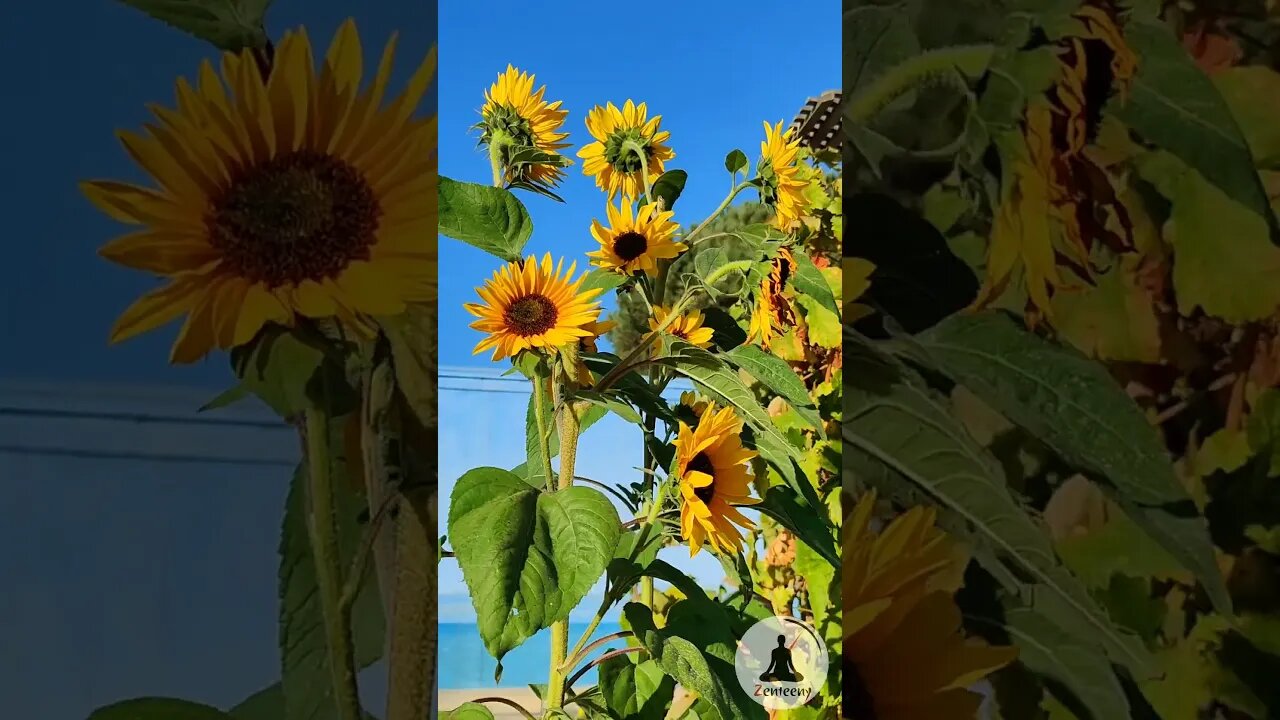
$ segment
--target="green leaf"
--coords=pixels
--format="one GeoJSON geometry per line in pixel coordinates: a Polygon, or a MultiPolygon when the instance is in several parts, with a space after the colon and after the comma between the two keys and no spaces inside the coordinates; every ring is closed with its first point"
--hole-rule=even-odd
{"type": "MultiPolygon", "coordinates": [[[[279,590],[281,599],[279,637],[285,714],[281,720],[338,720],[339,716],[332,695],[332,684],[320,597],[308,530],[307,471],[304,462],[294,474],[287,499],[280,548],[279,590]]],[[[363,669],[382,657],[385,640],[385,623],[375,573],[368,572],[352,611],[352,621],[356,666],[363,669]]],[[[364,529],[358,519],[369,508],[355,492],[339,461],[335,459],[332,465],[335,514],[338,536],[340,567],[349,568],[363,539],[364,529]]],[[[330,447],[341,447],[341,421],[336,421],[332,432],[336,437],[330,447]]]]}
{"type": "Polygon", "coordinates": [[[1005,616],[1005,628],[1018,648],[1018,659],[1034,672],[1052,680],[1058,688],[1065,688],[1099,720],[1106,718],[1130,718],[1129,704],[1123,689],[1105,656],[1098,652],[1097,646],[1083,638],[1071,635],[1031,610],[1015,607],[1007,610],[1005,616]]]}
{"type": "Polygon", "coordinates": [[[808,295],[800,295],[795,298],[797,302],[805,311],[805,317],[809,340],[817,346],[827,348],[839,348],[842,338],[842,327],[839,314],[829,310],[824,306],[819,304],[817,299],[808,295]]]}
{"type": "Polygon", "coordinates": [[[851,9],[846,9],[843,15],[843,63],[844,97],[851,98],[895,64],[916,55],[920,50],[919,43],[911,27],[911,16],[902,5],[882,5],[854,4],[851,9]]]}
{"type": "Polygon", "coordinates": [[[953,316],[917,337],[916,344],[929,364],[973,392],[988,405],[1044,442],[1067,462],[1104,478],[1103,488],[1113,495],[1130,517],[1201,581],[1217,608],[1230,608],[1230,599],[1218,568],[1206,525],[1177,477],[1160,437],[1137,406],[1102,366],[1090,361],[1076,351],[1048,342],[1026,331],[1004,315],[988,314],[972,316],[953,316]]]}
{"type": "Polygon", "coordinates": [[[242,384],[237,384],[221,393],[209,401],[199,408],[198,412],[204,412],[224,408],[232,405],[248,397],[252,392],[242,384]]]}
{"type": "Polygon", "coordinates": [[[606,295],[611,291],[619,287],[625,282],[626,278],[617,273],[601,269],[596,269],[587,273],[579,289],[579,294],[595,289],[601,289],[600,297],[606,295]]]}
{"type": "Polygon", "coordinates": [[[1159,361],[1161,348],[1160,331],[1153,298],[1132,273],[1119,264],[1097,277],[1093,286],[1057,292],[1052,299],[1055,326],[1064,338],[1087,356],[1105,360],[1154,363],[1159,361]]]}
{"type": "Polygon", "coordinates": [[[612,412],[627,422],[639,425],[643,424],[643,420],[637,411],[629,405],[609,395],[588,391],[578,391],[575,396],[603,409],[612,412]]]}
{"type": "Polygon", "coordinates": [[[1138,70],[1129,102],[1114,108],[1115,114],[1131,128],[1160,147],[1173,153],[1201,174],[1228,197],[1234,198],[1265,222],[1273,241],[1278,230],[1270,207],[1267,194],[1256,172],[1253,155],[1230,110],[1211,81],[1197,66],[1170,31],[1159,21],[1132,19],[1124,26],[1125,39],[1139,57],[1138,70]]]}
{"type": "Polygon", "coordinates": [[[802,418],[818,431],[819,437],[825,438],[824,424],[803,382],[787,362],[753,345],[742,345],[720,355],[731,365],[745,371],[771,391],[785,399],[802,418]]]}
{"type": "Polygon", "coordinates": [[[439,232],[443,235],[462,241],[509,262],[519,261],[523,249],[533,230],[532,220],[524,206],[517,197],[508,190],[480,184],[456,181],[442,176],[439,180],[439,232]]]}
{"type": "Polygon", "coordinates": [[[1236,120],[1246,140],[1258,167],[1262,168],[1280,165],[1280,125],[1274,121],[1280,108],[1280,73],[1263,65],[1232,67],[1214,75],[1213,80],[1236,120]]]}
{"type": "Polygon", "coordinates": [[[793,254],[796,265],[795,272],[791,279],[795,290],[820,302],[824,308],[834,314],[839,315],[840,310],[830,286],[821,272],[814,264],[806,252],[797,252],[793,254]]]}
{"type": "Polygon", "coordinates": [[[1271,244],[1264,220],[1168,153],[1152,155],[1141,162],[1138,169],[1172,202],[1169,234],[1174,250],[1173,282],[1180,314],[1191,317],[1198,306],[1209,314],[1236,324],[1271,317],[1280,303],[1280,285],[1271,281],[1280,269],[1280,249],[1271,244]]]}
{"type": "Polygon", "coordinates": [[[283,690],[280,683],[276,683],[244,699],[229,711],[230,716],[236,720],[279,720],[285,717],[285,700],[283,690]]]}
{"type": "Polygon", "coordinates": [[[795,481],[793,461],[797,464],[803,463],[803,456],[772,422],[767,413],[756,400],[752,392],[729,366],[711,353],[679,340],[673,340],[670,345],[671,356],[659,361],[693,381],[700,390],[713,398],[720,404],[733,406],[740,417],[756,431],[755,448],[788,479],[795,481]]]}
{"type": "Polygon", "coordinates": [[[437,349],[435,308],[422,305],[411,305],[405,313],[394,317],[379,317],[379,323],[390,344],[397,386],[410,407],[424,427],[433,428],[437,426],[437,349]]]}
{"type": "Polygon", "coordinates": [[[179,699],[153,697],[126,700],[96,709],[87,720],[230,720],[231,716],[222,711],[207,705],[179,699]]]}
{"type": "Polygon", "coordinates": [[[726,662],[721,658],[704,655],[697,645],[685,638],[658,631],[654,624],[651,610],[638,603],[628,603],[624,608],[624,614],[637,639],[663,671],[686,689],[698,693],[727,718],[764,720],[765,714],[764,708],[747,697],[736,679],[732,661],[726,662]]]}
{"type": "Polygon", "coordinates": [[[725,169],[732,174],[740,173],[745,173],[749,167],[749,162],[747,156],[742,150],[734,149],[726,155],[725,162],[725,169]]]}
{"type": "Polygon", "coordinates": [[[653,199],[662,201],[664,209],[670,211],[681,195],[686,183],[688,175],[686,171],[675,169],[663,173],[652,185],[650,194],[653,199]]]}
{"type": "Polygon", "coordinates": [[[263,26],[265,14],[270,4],[271,0],[118,0],[124,4],[139,10],[171,26],[204,40],[225,51],[237,51],[247,48],[261,48],[266,46],[268,40],[263,26]]]}
{"type": "Polygon", "coordinates": [[[540,630],[566,618],[603,574],[615,551],[622,529],[614,504],[593,488],[577,486],[549,494],[507,470],[489,467],[470,470],[458,480],[452,494],[447,531],[476,609],[480,633],[489,652],[499,661],[495,677],[501,677],[501,657],[540,630]]]}
{"type": "Polygon", "coordinates": [[[784,527],[793,532],[805,544],[834,567],[839,567],[841,562],[833,531],[814,508],[801,505],[792,489],[787,487],[776,486],[769,488],[761,502],[753,507],[763,514],[772,518],[784,527]]]}
{"type": "Polygon", "coordinates": [[[485,706],[481,704],[472,702],[467,702],[451,711],[447,716],[447,720],[494,720],[494,716],[490,710],[485,706]]]}
{"type": "Polygon", "coordinates": [[[671,677],[664,674],[660,666],[653,660],[640,660],[632,654],[610,658],[598,666],[599,684],[607,707],[615,720],[664,720],[674,696],[675,684],[671,677]]]}
{"type": "Polygon", "coordinates": [[[314,378],[319,375],[326,359],[324,350],[279,326],[269,324],[252,343],[231,350],[230,357],[233,369],[240,381],[241,387],[257,396],[283,418],[290,418],[303,412],[311,403],[309,388],[314,378]]]}
{"type": "Polygon", "coordinates": [[[951,514],[964,520],[966,529],[976,542],[991,549],[977,556],[998,558],[999,566],[987,565],[990,572],[1007,579],[1011,568],[1026,579],[1023,590],[1033,608],[1070,635],[1092,639],[1112,660],[1131,669],[1138,678],[1153,674],[1152,659],[1135,636],[1115,626],[1077,579],[1058,563],[1045,531],[1011,495],[998,462],[969,436],[961,424],[951,416],[945,402],[934,397],[906,368],[883,354],[861,335],[847,335],[843,463],[846,482],[857,480],[887,489],[916,486],[951,514]]]}

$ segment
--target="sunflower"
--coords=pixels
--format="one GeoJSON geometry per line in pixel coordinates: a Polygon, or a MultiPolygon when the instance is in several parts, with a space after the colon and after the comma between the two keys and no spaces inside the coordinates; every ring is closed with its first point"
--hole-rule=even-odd
{"type": "Polygon", "coordinates": [[[753,530],[755,525],[739,512],[734,506],[755,504],[760,501],[749,496],[751,477],[746,466],[757,454],[742,447],[741,436],[743,424],[729,407],[718,410],[709,402],[699,417],[695,430],[681,421],[675,442],[677,475],[682,496],[681,519],[682,534],[689,543],[691,556],[696,556],[706,540],[714,552],[742,549],[743,540],[734,524],[753,530]]]}
{"type": "Polygon", "coordinates": [[[318,73],[312,66],[312,48],[304,31],[285,34],[268,69],[259,65],[250,52],[222,55],[222,79],[206,60],[195,88],[183,78],[177,82],[177,110],[152,106],[157,121],[143,134],[119,132],[125,150],[159,183],[156,189],[112,181],[83,182],[85,196],[112,218],[144,229],[106,244],[99,253],[113,262],[159,275],[169,281],[128,306],[111,331],[111,342],[121,341],[187,315],[169,358],[176,363],[194,362],[215,348],[227,349],[248,343],[269,321],[290,327],[302,318],[338,317],[356,330],[370,330],[369,316],[397,314],[413,301],[434,302],[436,290],[435,196],[436,143],[435,120],[414,115],[435,73],[434,49],[414,73],[404,94],[384,106],[395,46],[394,38],[386,47],[372,85],[360,91],[362,51],[354,22],[348,20],[339,30],[318,73]]]}
{"type": "Polygon", "coordinates": [[[1029,103],[1023,117],[1021,138],[1014,138],[1007,151],[1011,170],[994,220],[984,285],[974,306],[982,307],[997,299],[1019,270],[1023,275],[1029,298],[1036,311],[1052,319],[1050,298],[1056,290],[1069,284],[1060,267],[1088,282],[1096,271],[1094,247],[1099,242],[1115,253],[1128,253],[1134,250],[1133,224],[1120,196],[1119,181],[1109,173],[1094,151],[1105,105],[1115,96],[1121,103],[1127,100],[1136,72],[1137,60],[1117,24],[1118,12],[1108,0],[1098,0],[1075,12],[1079,30],[1055,43],[1059,76],[1044,96],[1029,103]]]}
{"type": "MultiPolygon", "coordinates": [[[[485,103],[481,110],[483,131],[481,142],[487,146],[497,139],[510,142],[516,147],[534,148],[546,154],[558,156],[570,143],[562,142],[569,134],[559,132],[568,114],[567,110],[561,110],[561,101],[547,102],[544,98],[545,86],[533,91],[535,76],[509,66],[485,93],[485,103]]],[[[524,180],[536,185],[555,186],[564,177],[563,164],[536,162],[520,167],[507,167],[505,180],[509,183],[524,180]]]]}
{"type": "Polygon", "coordinates": [[[768,349],[774,337],[785,332],[786,328],[793,326],[796,322],[795,312],[785,292],[789,281],[796,268],[794,257],[789,249],[783,247],[773,260],[770,273],[762,282],[756,297],[756,303],[748,327],[748,342],[758,340],[763,348],[768,349]]]}
{"type": "Polygon", "coordinates": [[[477,292],[484,303],[465,303],[465,308],[480,319],[470,324],[471,328],[487,333],[487,337],[477,344],[473,353],[479,353],[489,348],[494,348],[492,359],[496,361],[529,349],[552,351],[569,343],[595,337],[601,310],[595,298],[602,290],[598,289],[579,291],[586,275],[573,282],[576,262],[563,272],[563,260],[553,266],[552,256],[547,252],[540,265],[532,255],[524,261],[510,263],[496,272],[477,292]]]}
{"type": "Polygon", "coordinates": [[[876,495],[868,492],[845,519],[842,548],[843,662],[843,716],[855,720],[973,720],[983,698],[967,689],[988,674],[1014,660],[1015,648],[982,646],[968,642],[961,629],[961,616],[952,596],[966,560],[936,526],[934,509],[917,507],[896,518],[877,534],[870,529],[876,495]]]}
{"type": "Polygon", "coordinates": [[[646,103],[635,104],[628,99],[621,110],[610,102],[605,107],[596,106],[587,114],[586,127],[595,140],[581,149],[577,155],[584,160],[583,169],[586,174],[594,177],[597,187],[607,192],[610,202],[620,193],[625,198],[638,198],[644,190],[642,168],[646,167],[650,182],[655,180],[664,172],[664,163],[675,156],[675,152],[665,145],[670,136],[670,132],[660,130],[661,115],[649,119],[646,103]],[[646,159],[644,165],[629,144],[638,146],[646,159]]]}
{"type": "MultiPolygon", "coordinates": [[[[713,329],[703,325],[703,315],[701,311],[696,310],[679,316],[663,332],[700,348],[706,348],[710,346],[714,333],[713,329]]],[[[653,306],[653,315],[649,320],[649,331],[657,331],[661,324],[670,316],[670,310],[661,306],[653,306]]],[[[656,356],[661,352],[661,341],[656,341],[651,347],[651,353],[656,356]]]]}
{"type": "Polygon", "coordinates": [[[579,358],[577,362],[575,380],[580,383],[584,383],[592,378],[590,369],[586,363],[581,357],[581,353],[599,353],[598,340],[614,328],[618,323],[607,320],[588,323],[582,327],[589,335],[578,339],[579,358]]]}
{"type": "Polygon", "coordinates": [[[764,122],[766,138],[761,144],[761,157],[757,165],[757,172],[762,181],[759,191],[761,202],[775,210],[775,225],[785,232],[798,222],[805,207],[804,191],[809,182],[802,178],[796,159],[800,149],[798,140],[792,139],[790,128],[784,134],[780,120],[775,128],[764,122]]]}
{"type": "Polygon", "coordinates": [[[627,276],[643,272],[653,275],[657,273],[657,261],[674,258],[687,248],[684,244],[671,240],[678,226],[671,221],[674,212],[660,210],[657,203],[644,204],[633,216],[631,205],[624,200],[618,209],[610,202],[607,208],[608,228],[604,227],[597,219],[592,222],[591,233],[600,245],[600,249],[587,254],[593,265],[627,276]]]}

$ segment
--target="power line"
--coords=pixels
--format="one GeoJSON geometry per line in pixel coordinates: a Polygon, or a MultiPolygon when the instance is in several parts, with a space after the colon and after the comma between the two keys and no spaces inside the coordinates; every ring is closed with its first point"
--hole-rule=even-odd
{"type": "Polygon", "coordinates": [[[0,453],[84,459],[115,460],[138,460],[183,463],[218,464],[222,465],[292,467],[296,466],[296,461],[236,458],[196,455],[160,455],[144,453],[44,448],[35,446],[9,445],[0,445],[0,453]]]}
{"type": "Polygon", "coordinates": [[[246,427],[277,430],[285,429],[289,426],[280,419],[274,422],[214,417],[199,417],[142,413],[122,413],[95,411],[82,411],[5,407],[0,407],[0,416],[98,420],[128,422],[138,424],[158,423],[188,425],[201,425],[231,427],[246,427]]]}

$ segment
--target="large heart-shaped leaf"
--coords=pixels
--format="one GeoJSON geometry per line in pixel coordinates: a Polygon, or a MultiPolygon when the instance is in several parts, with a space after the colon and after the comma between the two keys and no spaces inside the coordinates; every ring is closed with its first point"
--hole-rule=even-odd
{"type": "Polygon", "coordinates": [[[566,617],[602,576],[618,542],[622,528],[614,505],[596,489],[576,486],[550,494],[505,469],[482,467],[470,471],[457,480],[451,499],[447,530],[477,613],[479,631],[488,651],[499,661],[496,676],[502,675],[501,657],[540,630],[566,617]]]}
{"type": "Polygon", "coordinates": [[[533,232],[533,223],[525,207],[515,195],[506,189],[472,183],[456,181],[442,176],[439,180],[438,198],[439,212],[438,227],[441,234],[467,243],[507,261],[520,260],[522,249],[533,232]]]}
{"type": "Polygon", "coordinates": [[[89,716],[88,720],[231,720],[231,716],[222,711],[207,705],[179,699],[152,697],[127,700],[97,709],[89,716]]]}

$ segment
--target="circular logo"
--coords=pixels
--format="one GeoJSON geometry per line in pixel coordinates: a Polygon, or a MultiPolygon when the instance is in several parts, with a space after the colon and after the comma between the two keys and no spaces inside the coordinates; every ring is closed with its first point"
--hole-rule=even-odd
{"type": "Polygon", "coordinates": [[[735,660],[736,675],[742,687],[754,700],[770,710],[796,708],[806,704],[816,696],[826,681],[829,665],[828,649],[813,627],[796,618],[780,616],[768,618],[755,624],[747,631],[738,644],[735,660]]]}

